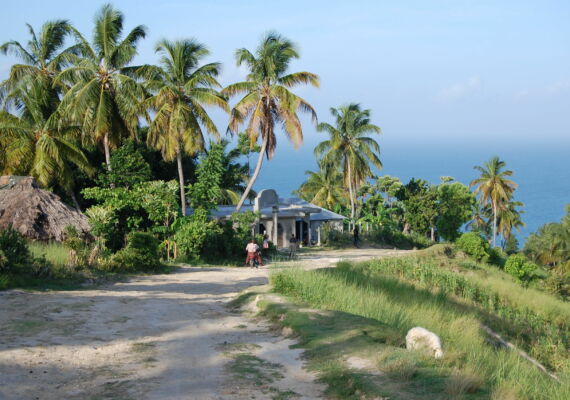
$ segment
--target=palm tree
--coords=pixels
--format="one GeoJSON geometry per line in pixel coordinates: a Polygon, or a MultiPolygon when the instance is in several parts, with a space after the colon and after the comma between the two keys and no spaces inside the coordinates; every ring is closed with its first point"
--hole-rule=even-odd
{"type": "Polygon", "coordinates": [[[30,85],[25,93],[21,93],[20,100],[23,111],[18,115],[11,114],[5,111],[0,111],[0,136],[5,142],[5,162],[3,174],[31,175],[44,187],[49,187],[53,185],[58,185],[70,195],[79,209],[73,190],[72,166],[77,167],[90,175],[92,169],[87,158],[80,148],[74,142],[73,137],[78,136],[80,132],[80,127],[72,125],[55,113],[46,119],[42,107],[50,94],[40,82],[37,81],[30,85]]]}
{"type": "Polygon", "coordinates": [[[296,192],[300,197],[318,206],[324,207],[332,210],[337,204],[346,204],[346,194],[340,183],[342,178],[341,173],[332,166],[319,163],[319,170],[316,172],[310,171],[306,171],[307,179],[299,188],[296,192]]]}
{"type": "Polygon", "coordinates": [[[473,167],[482,174],[470,183],[470,187],[476,186],[475,193],[480,195],[479,199],[482,205],[490,205],[493,213],[493,246],[496,247],[497,225],[498,210],[504,208],[506,203],[508,203],[513,193],[517,186],[517,184],[506,177],[511,177],[514,171],[508,170],[504,170],[506,163],[497,157],[493,157],[483,166],[477,166],[473,167]]]}
{"type": "Polygon", "coordinates": [[[213,88],[220,87],[216,79],[220,70],[220,63],[211,63],[200,66],[200,61],[209,54],[205,46],[192,39],[172,42],[165,40],[160,41],[156,46],[156,50],[161,56],[160,63],[161,67],[155,71],[155,75],[148,83],[148,87],[157,93],[147,101],[156,112],[148,133],[148,144],[162,151],[163,158],[168,161],[177,160],[178,168],[182,214],[186,216],[185,182],[182,164],[182,158],[184,154],[193,154],[204,149],[204,130],[219,139],[219,132],[204,108],[204,105],[213,105],[228,111],[230,110],[224,97],[213,88]]]}
{"type": "Polygon", "coordinates": [[[275,125],[281,124],[285,133],[297,148],[302,143],[303,137],[302,127],[297,114],[298,110],[310,113],[316,123],[316,113],[310,104],[300,97],[292,93],[289,89],[301,84],[309,84],[319,87],[319,78],[316,74],[305,72],[287,73],[290,64],[293,59],[300,58],[296,47],[293,43],[276,33],[270,32],[265,36],[254,54],[244,48],[236,50],[235,55],[238,67],[245,64],[249,71],[246,81],[233,84],[225,88],[222,93],[230,97],[240,94],[245,94],[232,109],[228,130],[233,133],[237,133],[239,126],[249,118],[249,122],[246,130],[252,148],[260,137],[262,144],[256,167],[252,176],[236,207],[236,212],[240,210],[258,176],[264,157],[272,158],[276,148],[275,125]]]}
{"type": "Polygon", "coordinates": [[[524,212],[517,208],[524,206],[524,203],[517,201],[510,201],[505,204],[503,208],[499,208],[497,216],[497,230],[502,236],[504,240],[504,244],[511,237],[513,229],[519,231],[521,227],[526,226],[522,220],[521,215],[524,212]]]}
{"type": "Polygon", "coordinates": [[[340,166],[345,184],[348,189],[351,207],[351,222],[354,223],[356,212],[356,193],[359,185],[368,178],[374,176],[370,166],[382,168],[382,164],[379,158],[380,148],[376,140],[368,136],[369,133],[381,133],[381,129],[370,122],[370,110],[362,110],[359,104],[352,103],[337,109],[331,107],[330,112],[336,118],[335,126],[325,123],[319,123],[317,130],[321,132],[327,132],[330,138],[318,144],[314,151],[316,156],[327,163],[340,166]]]}
{"type": "Polygon", "coordinates": [[[482,233],[487,238],[490,236],[489,217],[490,212],[488,207],[483,207],[480,202],[473,203],[471,220],[467,224],[471,231],[482,233]]]}
{"type": "Polygon", "coordinates": [[[94,141],[102,145],[108,170],[111,171],[110,148],[118,145],[123,137],[136,135],[139,117],[144,111],[141,106],[145,96],[144,89],[137,80],[147,68],[129,66],[136,54],[137,42],[146,36],[146,29],[143,25],[135,27],[122,39],[124,15],[109,4],[103,6],[96,16],[92,46],[82,38],[80,46],[81,56],[73,57],[73,65],[60,73],[55,82],[69,85],[61,104],[62,111],[69,117],[82,122],[83,132],[89,135],[84,141],[94,141]]]}
{"type": "Polygon", "coordinates": [[[18,92],[24,89],[30,84],[30,80],[42,84],[44,91],[48,92],[49,96],[42,96],[42,100],[46,103],[41,106],[47,109],[48,115],[56,108],[59,101],[57,88],[53,84],[54,79],[68,59],[69,55],[78,51],[78,44],[62,50],[66,39],[70,35],[75,35],[76,31],[67,20],[47,21],[41,28],[37,35],[34,29],[28,23],[27,25],[31,38],[25,46],[17,41],[8,41],[0,46],[0,53],[13,55],[22,61],[22,64],[16,64],[11,67],[9,78],[0,84],[0,101],[6,106],[11,101],[17,103],[18,92]]]}

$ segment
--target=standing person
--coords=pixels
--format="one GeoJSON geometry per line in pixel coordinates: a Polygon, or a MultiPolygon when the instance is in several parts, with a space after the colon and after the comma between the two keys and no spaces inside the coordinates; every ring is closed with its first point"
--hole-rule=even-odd
{"type": "Polygon", "coordinates": [[[252,239],[250,243],[248,243],[245,249],[247,251],[246,264],[248,264],[251,260],[255,260],[257,262],[257,266],[259,265],[263,266],[260,253],[259,251],[260,249],[255,240],[256,239],[252,239]]]}
{"type": "Polygon", "coordinates": [[[269,239],[267,235],[268,234],[264,234],[263,239],[263,244],[262,246],[264,250],[270,249],[269,248],[269,239]]]}
{"type": "Polygon", "coordinates": [[[290,245],[290,257],[291,259],[295,256],[297,248],[297,240],[294,234],[292,234],[290,240],[289,239],[290,245]]]}
{"type": "Polygon", "coordinates": [[[353,231],[353,235],[354,245],[356,248],[359,248],[359,226],[355,224],[353,231]]]}

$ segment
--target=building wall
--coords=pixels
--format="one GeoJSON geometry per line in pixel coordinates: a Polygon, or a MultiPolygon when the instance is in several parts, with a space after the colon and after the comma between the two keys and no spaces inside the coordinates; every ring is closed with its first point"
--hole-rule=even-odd
{"type": "MultiPolygon", "coordinates": [[[[290,246],[289,240],[292,234],[295,233],[295,217],[290,217],[288,218],[278,218],[278,223],[281,227],[277,245],[280,248],[286,248],[290,246]]],[[[266,232],[259,232],[262,234],[268,234],[269,240],[273,240],[273,219],[261,219],[260,223],[261,223],[265,226],[266,232]]]]}

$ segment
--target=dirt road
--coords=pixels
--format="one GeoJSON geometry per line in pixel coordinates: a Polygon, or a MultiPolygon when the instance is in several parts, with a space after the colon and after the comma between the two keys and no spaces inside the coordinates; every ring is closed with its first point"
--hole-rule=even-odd
{"type": "MultiPolygon", "coordinates": [[[[315,376],[303,369],[301,350],[289,349],[294,341],[277,336],[265,322],[250,315],[231,312],[225,305],[241,291],[251,286],[267,284],[269,269],[229,268],[202,269],[186,267],[167,275],[144,276],[94,289],[60,292],[32,292],[14,291],[0,292],[0,399],[28,400],[85,399],[181,400],[194,399],[321,399],[324,386],[315,382],[315,376]]],[[[303,255],[300,264],[312,268],[328,266],[340,259],[358,260],[394,254],[394,251],[368,249],[319,252],[303,255]]]]}

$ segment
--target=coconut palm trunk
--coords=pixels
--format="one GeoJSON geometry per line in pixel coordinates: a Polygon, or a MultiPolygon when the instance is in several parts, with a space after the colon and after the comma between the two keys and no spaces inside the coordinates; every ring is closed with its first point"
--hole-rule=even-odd
{"type": "Polygon", "coordinates": [[[496,247],[497,225],[497,206],[495,201],[493,201],[493,247],[496,247]]]}
{"type": "Polygon", "coordinates": [[[258,158],[257,164],[252,176],[251,177],[246,188],[239,201],[236,207],[236,212],[239,212],[251,190],[258,176],[261,169],[267,146],[267,140],[268,139],[264,138],[263,142],[258,158]]]}
{"type": "Polygon", "coordinates": [[[348,184],[349,194],[351,206],[351,221],[354,225],[355,213],[355,200],[353,194],[354,196],[352,185],[352,173],[351,168],[350,161],[347,161],[347,170],[348,184]]]}
{"type": "Polygon", "coordinates": [[[109,138],[108,132],[106,132],[103,139],[103,144],[107,169],[110,173],[112,171],[110,155],[109,138]]]}
{"type": "Polygon", "coordinates": [[[176,154],[177,163],[179,180],[180,191],[181,211],[182,215],[186,217],[186,201],[185,194],[184,175],[182,161],[182,153],[179,149],[176,154]]]}

